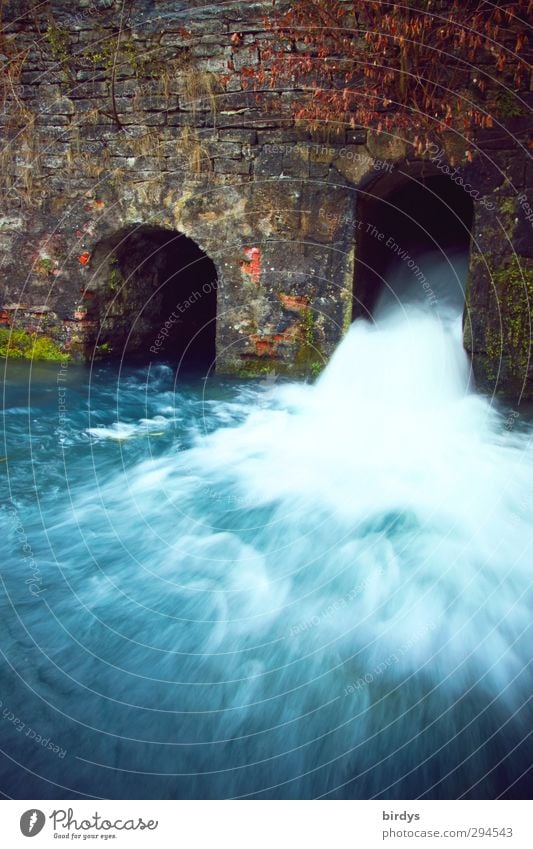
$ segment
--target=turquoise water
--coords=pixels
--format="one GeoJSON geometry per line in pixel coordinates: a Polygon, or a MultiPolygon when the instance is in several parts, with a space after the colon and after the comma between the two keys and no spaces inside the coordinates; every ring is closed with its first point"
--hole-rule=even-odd
{"type": "Polygon", "coordinates": [[[281,383],[274,374],[258,382],[176,377],[171,367],[84,367],[9,363],[5,380],[1,520],[1,584],[0,789],[16,798],[416,798],[519,798],[526,795],[531,757],[531,546],[533,531],[530,426],[515,410],[499,408],[473,391],[455,323],[405,311],[376,327],[354,325],[317,385],[281,383]]]}

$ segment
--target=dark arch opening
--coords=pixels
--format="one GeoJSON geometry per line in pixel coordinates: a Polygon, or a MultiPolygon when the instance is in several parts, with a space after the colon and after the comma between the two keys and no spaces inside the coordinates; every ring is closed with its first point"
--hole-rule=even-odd
{"type": "Polygon", "coordinates": [[[357,233],[353,307],[353,319],[360,317],[372,318],[384,306],[415,304],[429,308],[445,307],[459,313],[463,311],[473,213],[473,201],[467,192],[448,177],[439,173],[409,175],[399,172],[383,176],[359,193],[356,220],[357,233]]]}
{"type": "Polygon", "coordinates": [[[96,354],[131,361],[165,360],[192,370],[208,368],[214,364],[216,352],[217,275],[215,264],[193,240],[178,232],[144,224],[127,227],[102,240],[96,247],[91,258],[93,296],[87,317],[97,319],[98,338],[94,340],[96,354]]]}

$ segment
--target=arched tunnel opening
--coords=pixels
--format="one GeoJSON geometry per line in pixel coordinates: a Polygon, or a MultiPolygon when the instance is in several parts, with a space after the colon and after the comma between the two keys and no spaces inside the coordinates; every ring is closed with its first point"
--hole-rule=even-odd
{"type": "Polygon", "coordinates": [[[353,301],[353,319],[363,316],[373,320],[382,309],[414,304],[429,309],[443,309],[463,313],[473,213],[473,200],[465,190],[444,174],[416,175],[396,172],[382,177],[359,194],[356,218],[356,256],[353,301]]]}
{"type": "Polygon", "coordinates": [[[167,361],[190,370],[204,369],[214,366],[216,351],[217,271],[213,261],[194,241],[179,232],[152,225],[142,224],[121,229],[97,244],[91,259],[93,296],[89,303],[88,318],[96,319],[97,331],[94,348],[97,355],[129,361],[167,361]]]}

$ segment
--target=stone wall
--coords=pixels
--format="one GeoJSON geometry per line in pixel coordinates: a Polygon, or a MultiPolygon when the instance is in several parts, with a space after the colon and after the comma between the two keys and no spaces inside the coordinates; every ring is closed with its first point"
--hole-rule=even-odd
{"type": "MultiPolygon", "coordinates": [[[[46,4],[18,0],[4,3],[4,33],[0,48],[4,69],[4,95],[0,232],[2,323],[50,335],[75,358],[106,354],[98,342],[102,319],[93,306],[109,293],[114,257],[100,257],[98,244],[130,225],[145,224],[180,232],[193,240],[213,261],[218,272],[217,371],[253,375],[266,370],[313,373],[328,359],[352,317],[357,189],[394,172],[411,173],[407,140],[347,129],[328,136],[297,125],[290,119],[293,92],[266,92],[260,97],[242,88],[241,68],[258,63],[258,41],[265,38],[263,17],[270,4],[173,2],[153,0],[54,0],[46,4]]],[[[505,125],[484,131],[471,164],[453,136],[442,151],[434,150],[426,167],[464,181],[475,198],[475,221],[464,338],[480,379],[489,387],[532,396],[532,370],[528,370],[527,282],[520,282],[524,270],[531,274],[533,172],[526,151],[527,118],[511,110],[505,125]],[[512,264],[512,284],[504,269],[512,264]]]]}

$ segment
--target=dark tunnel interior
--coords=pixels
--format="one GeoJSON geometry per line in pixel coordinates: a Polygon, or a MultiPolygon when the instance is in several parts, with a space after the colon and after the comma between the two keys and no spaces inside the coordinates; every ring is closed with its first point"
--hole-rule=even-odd
{"type": "Polygon", "coordinates": [[[389,183],[389,177],[382,177],[375,185],[360,193],[357,206],[355,282],[354,286],[353,317],[374,318],[376,310],[385,303],[394,304],[416,303],[430,307],[443,303],[459,311],[463,308],[471,230],[473,218],[473,202],[467,192],[444,174],[389,183]]]}
{"type": "Polygon", "coordinates": [[[193,240],[178,232],[151,225],[138,225],[121,230],[101,242],[93,255],[91,266],[105,269],[101,274],[94,306],[98,312],[100,349],[108,350],[111,357],[129,361],[166,361],[190,370],[205,369],[214,366],[216,349],[217,273],[214,263],[193,240]]]}

